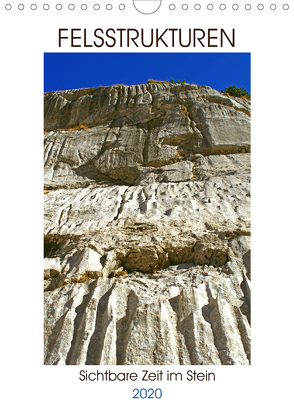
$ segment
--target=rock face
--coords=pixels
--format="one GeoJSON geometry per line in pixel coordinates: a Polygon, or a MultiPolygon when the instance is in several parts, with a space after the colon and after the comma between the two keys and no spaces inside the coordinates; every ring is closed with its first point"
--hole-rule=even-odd
{"type": "Polygon", "coordinates": [[[45,339],[45,364],[133,364],[137,365],[150,364],[250,364],[250,103],[245,99],[228,97],[208,87],[184,84],[152,83],[146,85],[105,87],[45,93],[45,181],[44,225],[45,339]]]}

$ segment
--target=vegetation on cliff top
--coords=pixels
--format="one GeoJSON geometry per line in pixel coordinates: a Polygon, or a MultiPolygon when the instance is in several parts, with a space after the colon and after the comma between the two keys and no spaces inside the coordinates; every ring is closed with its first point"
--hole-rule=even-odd
{"type": "Polygon", "coordinates": [[[232,85],[228,87],[225,87],[225,91],[221,90],[221,94],[222,93],[229,96],[244,98],[251,99],[251,95],[248,92],[244,87],[239,88],[235,85],[232,85]]]}
{"type": "Polygon", "coordinates": [[[184,80],[182,81],[178,80],[176,81],[172,78],[171,77],[169,81],[161,81],[150,79],[147,81],[147,84],[158,83],[169,84],[167,85],[174,84],[184,84],[187,82],[184,80]]]}
{"type": "MultiPolygon", "coordinates": [[[[225,90],[221,90],[221,91],[224,95],[242,98],[251,99],[251,96],[245,88],[243,87],[240,88],[235,85],[232,85],[228,87],[225,87],[225,90]]],[[[162,81],[150,79],[147,81],[147,85],[148,84],[158,83],[171,85],[172,84],[181,84],[183,85],[187,82],[184,80],[182,81],[178,80],[176,81],[172,78],[171,77],[169,81],[162,81]]]]}

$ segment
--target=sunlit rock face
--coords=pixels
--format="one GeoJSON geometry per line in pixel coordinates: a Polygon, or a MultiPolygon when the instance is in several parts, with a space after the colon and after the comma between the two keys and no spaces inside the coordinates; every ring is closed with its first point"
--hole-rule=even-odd
{"type": "Polygon", "coordinates": [[[246,99],[228,97],[208,87],[184,84],[151,83],[144,85],[104,87],[45,93],[44,210],[45,364],[132,364],[137,365],[150,364],[221,364],[250,364],[250,102],[246,99]]]}

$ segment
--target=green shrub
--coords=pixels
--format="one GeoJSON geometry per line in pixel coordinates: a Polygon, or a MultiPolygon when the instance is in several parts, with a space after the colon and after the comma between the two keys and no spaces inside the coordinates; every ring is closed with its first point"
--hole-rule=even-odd
{"type": "Polygon", "coordinates": [[[178,80],[176,81],[172,78],[170,78],[170,83],[175,84],[184,84],[187,82],[184,80],[182,81],[178,80]]]}
{"type": "Polygon", "coordinates": [[[244,87],[239,88],[235,85],[232,85],[228,87],[225,87],[225,91],[221,90],[221,93],[235,97],[245,98],[250,99],[251,97],[251,96],[244,87]]]}

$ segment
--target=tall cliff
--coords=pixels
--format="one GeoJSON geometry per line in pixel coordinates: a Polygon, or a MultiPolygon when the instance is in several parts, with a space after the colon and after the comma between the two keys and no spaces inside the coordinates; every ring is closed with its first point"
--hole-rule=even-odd
{"type": "Polygon", "coordinates": [[[250,102],[246,99],[228,97],[209,87],[185,84],[149,83],[144,85],[104,87],[46,93],[44,98],[45,158],[44,169],[45,201],[44,206],[45,364],[99,364],[104,365],[127,364],[143,365],[186,364],[250,364],[250,102]]]}

